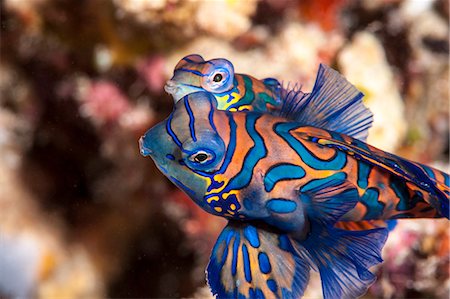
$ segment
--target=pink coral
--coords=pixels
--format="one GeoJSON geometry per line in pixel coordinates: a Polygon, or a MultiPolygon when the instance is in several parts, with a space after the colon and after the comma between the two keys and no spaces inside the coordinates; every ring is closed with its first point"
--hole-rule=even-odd
{"type": "Polygon", "coordinates": [[[137,68],[138,71],[145,81],[150,91],[154,93],[160,93],[163,89],[166,80],[164,72],[165,63],[166,59],[160,55],[156,55],[138,63],[137,68]]]}
{"type": "Polygon", "coordinates": [[[92,83],[90,87],[82,98],[82,104],[80,108],[81,115],[92,118],[94,122],[101,125],[104,124],[110,124],[118,121],[121,116],[126,112],[130,110],[130,105],[125,95],[112,83],[108,81],[97,81],[99,82],[92,83]]]}

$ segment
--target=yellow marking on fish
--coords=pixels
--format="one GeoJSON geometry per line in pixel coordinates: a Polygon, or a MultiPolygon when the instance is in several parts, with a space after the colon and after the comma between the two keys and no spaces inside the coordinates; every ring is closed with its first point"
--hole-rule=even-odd
{"type": "Polygon", "coordinates": [[[217,108],[220,110],[228,110],[229,107],[234,104],[238,102],[241,98],[241,97],[238,93],[234,92],[231,93],[231,94],[219,97],[215,97],[217,98],[218,106],[217,108]],[[231,101],[229,102],[227,101],[231,98],[229,97],[233,97],[231,101]],[[221,103],[224,103],[222,107],[221,103]]]}
{"type": "Polygon", "coordinates": [[[361,198],[363,196],[366,190],[358,186],[357,187],[358,194],[361,198]]]}
{"type": "Polygon", "coordinates": [[[222,212],[222,208],[220,207],[214,207],[215,211],[220,212],[222,212]]]}
{"type": "Polygon", "coordinates": [[[231,211],[232,210],[228,210],[226,211],[232,215],[235,215],[235,212],[231,211]]]}
{"type": "Polygon", "coordinates": [[[238,193],[238,191],[236,190],[232,190],[228,192],[223,194],[222,196],[225,201],[229,196],[235,194],[233,195],[237,195],[238,193]]]}
{"type": "MultiPolygon", "coordinates": [[[[228,179],[221,174],[216,174],[213,179],[218,183],[224,182],[224,184],[220,187],[216,189],[213,189],[205,193],[207,194],[204,195],[207,195],[221,192],[226,186],[228,183],[229,179],[228,179]]],[[[208,186],[209,186],[212,184],[210,183],[208,186]]]]}
{"type": "Polygon", "coordinates": [[[219,201],[220,198],[217,196],[213,196],[209,198],[208,197],[207,201],[209,204],[213,201],[219,201]]]}
{"type": "Polygon", "coordinates": [[[231,204],[230,207],[231,210],[235,210],[236,209],[236,205],[235,204],[231,204]]]}
{"type": "Polygon", "coordinates": [[[336,173],[336,171],[324,170],[323,171],[319,171],[316,178],[325,178],[330,176],[336,173]]]}
{"type": "MultiPolygon", "coordinates": [[[[245,109],[249,110],[253,110],[251,105],[243,105],[237,108],[239,109],[237,110],[241,111],[245,109]]],[[[230,110],[230,112],[232,108],[233,109],[232,107],[230,110]]]]}
{"type": "Polygon", "coordinates": [[[334,145],[337,143],[329,140],[324,139],[320,138],[322,139],[318,139],[317,142],[318,144],[325,145],[334,145]]]}

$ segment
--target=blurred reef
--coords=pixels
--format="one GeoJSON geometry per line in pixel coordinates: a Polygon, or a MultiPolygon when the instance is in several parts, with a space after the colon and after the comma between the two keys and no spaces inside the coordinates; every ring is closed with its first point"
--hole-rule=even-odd
{"type": "MultiPolygon", "coordinates": [[[[237,72],[251,74],[258,78],[275,77],[286,82],[300,82],[306,91],[311,90],[319,63],[331,65],[365,93],[365,103],[374,113],[374,126],[370,131],[369,144],[448,172],[449,148],[449,2],[445,0],[299,0],[236,1],[136,0],[1,0],[0,81],[0,298],[148,298],[211,297],[204,280],[204,271],[213,244],[225,221],[206,214],[161,175],[152,162],[139,154],[137,141],[146,129],[170,114],[173,101],[162,89],[178,60],[188,54],[197,53],[208,59],[223,57],[232,61],[237,72]]],[[[450,286],[449,271],[449,233],[447,220],[402,220],[391,234],[384,252],[385,261],[378,270],[378,279],[364,298],[448,298],[450,286]]],[[[320,279],[314,276],[305,296],[321,297],[320,279]]]]}

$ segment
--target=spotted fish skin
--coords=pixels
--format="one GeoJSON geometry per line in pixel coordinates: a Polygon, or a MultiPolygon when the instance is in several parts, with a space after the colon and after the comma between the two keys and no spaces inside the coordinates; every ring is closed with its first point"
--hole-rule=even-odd
{"type": "Polygon", "coordinates": [[[185,57],[179,61],[174,70],[174,76],[165,84],[165,90],[172,95],[176,102],[189,93],[200,91],[207,91],[212,93],[215,97],[217,101],[217,108],[221,110],[236,111],[246,111],[253,110],[263,112],[277,110],[281,104],[280,97],[281,85],[276,79],[270,78],[259,80],[249,75],[243,74],[235,73],[233,64],[229,61],[222,58],[205,61],[200,55],[193,54],[185,57]]]}
{"type": "Polygon", "coordinates": [[[219,298],[238,297],[272,297],[295,298],[302,295],[308,279],[309,269],[317,269],[320,273],[325,298],[351,298],[362,295],[375,278],[367,268],[381,262],[381,249],[387,237],[386,229],[346,231],[335,228],[341,221],[433,217],[448,217],[448,175],[428,167],[381,151],[349,136],[330,131],[307,126],[268,114],[253,112],[232,112],[217,110],[217,102],[212,94],[198,91],[185,97],[177,103],[174,112],[163,122],[148,131],[140,140],[141,154],[151,156],[160,170],[207,212],[231,220],[214,248],[208,271],[208,281],[213,291],[219,298]],[[266,254],[272,268],[268,272],[265,262],[257,260],[262,251],[266,254]],[[254,233],[245,232],[249,224],[258,234],[258,244],[254,233]]]}

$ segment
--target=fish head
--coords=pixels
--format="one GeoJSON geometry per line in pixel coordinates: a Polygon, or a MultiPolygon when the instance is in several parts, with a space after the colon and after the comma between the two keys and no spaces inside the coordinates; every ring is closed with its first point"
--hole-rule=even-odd
{"type": "Polygon", "coordinates": [[[232,63],[225,59],[213,59],[206,62],[200,55],[194,54],[185,57],[179,61],[174,70],[174,75],[170,80],[166,82],[165,89],[167,92],[173,96],[175,102],[177,102],[187,95],[187,94],[199,91],[207,91],[215,94],[219,94],[222,96],[233,89],[234,81],[234,68],[232,63]]]}
{"type": "Polygon", "coordinates": [[[218,134],[213,123],[211,114],[216,105],[215,96],[206,92],[195,92],[184,97],[177,102],[173,111],[168,118],[147,131],[140,139],[140,150],[142,155],[151,157],[161,172],[193,199],[196,203],[209,212],[211,209],[205,204],[203,200],[213,177],[223,162],[226,150],[224,142],[218,134]]]}

